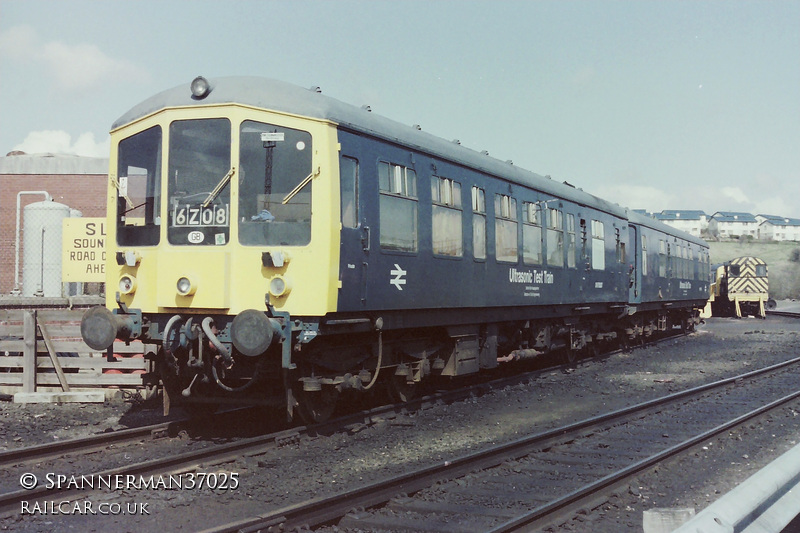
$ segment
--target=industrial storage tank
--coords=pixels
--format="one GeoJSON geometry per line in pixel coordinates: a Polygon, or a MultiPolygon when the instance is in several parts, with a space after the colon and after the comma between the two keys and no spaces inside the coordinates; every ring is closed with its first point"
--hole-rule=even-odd
{"type": "Polygon", "coordinates": [[[62,220],[70,216],[70,207],[54,201],[42,201],[29,204],[23,208],[23,247],[22,296],[62,297],[62,220]]]}

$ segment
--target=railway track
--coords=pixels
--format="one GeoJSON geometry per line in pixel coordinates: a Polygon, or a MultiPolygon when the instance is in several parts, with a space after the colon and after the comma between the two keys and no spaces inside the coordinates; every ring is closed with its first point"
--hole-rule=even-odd
{"type": "Polygon", "coordinates": [[[604,502],[621,487],[627,488],[632,477],[716,435],[797,399],[797,369],[800,365],[800,357],[774,366],[705,385],[488,449],[476,453],[328,497],[309,501],[209,530],[215,532],[245,531],[283,531],[298,527],[323,527],[333,525],[365,531],[484,531],[494,533],[542,528],[571,516],[582,508],[591,508],[604,502]]]}
{"type": "MultiPolygon", "coordinates": [[[[325,423],[310,426],[290,427],[249,438],[237,439],[233,442],[209,446],[202,450],[176,454],[171,448],[153,455],[167,455],[166,457],[106,468],[91,475],[95,477],[157,475],[188,471],[203,463],[216,463],[234,460],[243,455],[258,455],[281,446],[319,435],[328,435],[371,424],[375,421],[418,410],[437,403],[451,403],[484,394],[535,378],[543,372],[552,372],[554,367],[547,367],[506,376],[428,395],[400,404],[387,405],[346,415],[325,423]]],[[[66,457],[73,459],[77,456],[112,449],[117,456],[124,446],[169,436],[173,437],[184,431],[197,430],[198,420],[183,419],[175,421],[11,450],[0,453],[0,466],[18,479],[21,466],[57,461],[66,457]]],[[[87,492],[71,488],[52,490],[42,485],[30,490],[13,490],[0,495],[0,516],[10,515],[19,508],[19,503],[57,495],[61,499],[76,498],[87,492]]],[[[215,414],[203,420],[203,424],[208,425],[232,415],[246,415],[247,409],[235,409],[215,414]]],[[[586,359],[572,364],[591,364],[591,359],[586,359]]],[[[651,341],[655,343],[669,339],[671,335],[651,341]]],[[[620,351],[615,350],[603,355],[608,356],[620,351]]],[[[18,486],[17,481],[12,479],[13,485],[18,486]]]]}

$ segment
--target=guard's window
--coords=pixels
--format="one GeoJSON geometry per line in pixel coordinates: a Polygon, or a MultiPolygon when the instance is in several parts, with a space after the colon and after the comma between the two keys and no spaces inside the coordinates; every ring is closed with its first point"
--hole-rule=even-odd
{"type": "Polygon", "coordinates": [[[605,239],[604,226],[603,222],[595,220],[591,220],[592,246],[592,270],[605,270],[605,239]]]}
{"type": "Polygon", "coordinates": [[[418,245],[416,174],[414,170],[400,165],[380,162],[378,170],[380,194],[380,240],[382,249],[391,251],[416,252],[418,245]]]}
{"type": "Polygon", "coordinates": [[[472,187],[472,209],[473,213],[472,217],[473,237],[473,257],[476,259],[486,259],[486,216],[485,191],[478,187],[472,187]]]}
{"type": "Polygon", "coordinates": [[[577,252],[575,226],[575,218],[573,214],[566,214],[567,236],[567,266],[570,268],[576,268],[576,258],[577,252]]]}
{"type": "Polygon", "coordinates": [[[542,264],[542,233],[540,212],[536,203],[524,202],[523,207],[523,262],[526,264],[542,264]]]}
{"type": "Polygon", "coordinates": [[[510,196],[498,194],[495,197],[496,247],[496,261],[517,263],[518,259],[517,212],[516,200],[510,196]]]}
{"type": "Polygon", "coordinates": [[[341,216],[342,226],[346,228],[357,228],[359,219],[358,206],[358,160],[348,157],[342,157],[340,165],[340,180],[341,216]]]}
{"type": "Polygon", "coordinates": [[[554,267],[563,267],[564,263],[564,239],[563,216],[561,211],[557,209],[551,208],[547,210],[547,264],[554,267]]]}
{"type": "Polygon", "coordinates": [[[621,234],[619,228],[615,228],[616,254],[617,262],[620,264],[625,264],[626,260],[626,256],[625,243],[621,239],[621,234]]]}

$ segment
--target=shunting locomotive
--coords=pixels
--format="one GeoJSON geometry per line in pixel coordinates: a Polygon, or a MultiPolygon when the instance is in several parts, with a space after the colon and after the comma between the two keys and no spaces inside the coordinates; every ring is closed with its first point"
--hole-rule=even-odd
{"type": "Polygon", "coordinates": [[[750,316],[765,318],[767,309],[771,309],[776,306],[775,301],[769,298],[768,269],[767,263],[760,258],[749,256],[742,256],[720,264],[713,265],[711,269],[711,282],[709,303],[713,316],[732,317],[740,318],[750,316]]]}
{"type": "Polygon", "coordinates": [[[88,310],[82,322],[82,336],[93,349],[105,350],[116,340],[142,339],[152,350],[167,397],[189,404],[272,401],[312,422],[328,418],[342,391],[362,392],[384,386],[395,399],[409,399],[428,378],[469,375],[510,361],[558,351],[570,360],[610,343],[632,343],[676,326],[692,329],[708,296],[708,247],[703,241],[575,188],[399,123],[308,89],[262,78],[236,77],[209,80],[201,78],[158,94],[131,109],[112,125],[108,196],[107,306],[88,310]]]}

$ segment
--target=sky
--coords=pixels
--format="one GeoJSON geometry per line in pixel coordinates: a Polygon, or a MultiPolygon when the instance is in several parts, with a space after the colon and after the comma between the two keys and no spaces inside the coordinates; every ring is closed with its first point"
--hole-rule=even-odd
{"type": "Polygon", "coordinates": [[[109,126],[135,104],[164,89],[190,83],[195,76],[261,75],[305,87],[320,86],[324,94],[354,105],[370,105],[371,111],[447,139],[461,139],[462,145],[578,187],[623,206],[657,212],[666,209],[749,212],[800,218],[800,0],[752,1],[731,0],[565,1],[484,0],[298,1],[190,0],[84,1],[0,0],[0,156],[15,150],[109,157],[109,126]]]}

